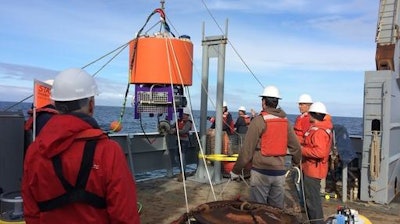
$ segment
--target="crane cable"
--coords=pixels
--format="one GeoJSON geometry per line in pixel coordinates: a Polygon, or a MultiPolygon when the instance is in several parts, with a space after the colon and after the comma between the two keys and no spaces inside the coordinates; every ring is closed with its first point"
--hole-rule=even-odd
{"type": "MultiPolygon", "coordinates": [[[[263,89],[264,87],[264,86],[256,76],[255,74],[250,68],[241,56],[233,45],[228,38],[228,44],[231,46],[235,53],[239,58],[245,66],[248,71],[250,72],[253,77],[263,89]]],[[[218,23],[215,18],[212,14],[204,0],[201,0],[201,1],[212,19],[213,19],[214,23],[217,25],[219,30],[223,33],[223,31],[221,27],[218,23]]]]}
{"type": "MultiPolygon", "coordinates": [[[[172,62],[178,68],[179,66],[173,45],[170,38],[166,38],[166,45],[167,55],[171,55],[172,53],[173,59],[171,63],[170,58],[171,57],[167,57],[168,61],[168,69],[170,77],[170,85],[172,90],[174,86],[172,80],[173,80],[172,76],[172,62]],[[170,54],[169,49],[173,49],[170,54]]],[[[199,148],[202,155],[204,155],[204,151],[200,143],[200,138],[197,130],[195,121],[193,118],[192,107],[190,97],[188,97],[188,104],[186,107],[190,109],[190,116],[192,119],[194,130],[199,148]]],[[[184,171],[183,162],[183,158],[182,147],[180,141],[180,137],[179,133],[178,122],[175,122],[175,127],[176,133],[178,140],[178,147],[181,170],[184,171]]],[[[182,177],[184,190],[186,206],[187,213],[189,212],[189,208],[187,192],[186,185],[186,174],[182,171],[183,179],[182,177]]],[[[211,176],[209,171],[206,166],[206,172],[213,196],[216,202],[217,198],[211,180],[211,176]]],[[[177,69],[182,88],[185,92],[185,96],[190,96],[189,89],[184,87],[181,71],[177,69]]],[[[178,121],[177,113],[176,108],[177,108],[175,99],[173,96],[173,105],[174,111],[175,121],[178,121]]],[[[204,164],[206,164],[205,158],[206,157],[202,156],[204,164]]]]}

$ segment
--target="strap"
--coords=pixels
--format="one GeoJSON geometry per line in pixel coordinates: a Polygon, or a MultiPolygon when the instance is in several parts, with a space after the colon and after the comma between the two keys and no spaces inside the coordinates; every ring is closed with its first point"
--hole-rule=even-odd
{"type": "Polygon", "coordinates": [[[85,190],[88,179],[92,168],[94,155],[97,142],[97,140],[88,140],[85,144],[80,169],[77,178],[75,187],[73,186],[67,181],[63,175],[62,168],[61,160],[59,155],[52,158],[53,167],[58,178],[66,191],[66,193],[52,199],[46,201],[38,202],[38,206],[41,212],[48,211],[64,206],[68,204],[78,202],[82,202],[90,205],[96,208],[102,209],[106,208],[106,201],[104,198],[92,193],[85,190]]]}
{"type": "Polygon", "coordinates": [[[62,169],[62,165],[60,157],[60,155],[58,154],[52,158],[52,162],[54,170],[58,178],[62,184],[65,190],[68,191],[72,190],[73,188],[73,186],[67,181],[63,175],[62,169]]]}
{"type": "Polygon", "coordinates": [[[93,164],[93,160],[95,149],[97,142],[96,140],[90,140],[86,142],[82,160],[81,163],[79,172],[77,178],[75,188],[78,188],[85,189],[93,164]]]}

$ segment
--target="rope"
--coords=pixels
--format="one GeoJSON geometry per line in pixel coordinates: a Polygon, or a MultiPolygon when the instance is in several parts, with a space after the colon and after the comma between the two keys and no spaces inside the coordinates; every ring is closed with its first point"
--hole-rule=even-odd
{"type": "MultiPolygon", "coordinates": [[[[235,53],[239,58],[241,62],[245,65],[246,68],[257,82],[259,83],[262,88],[264,88],[264,86],[256,76],[255,74],[250,68],[238,52],[231,42],[227,39],[228,44],[231,46],[235,53]]],[[[210,16],[213,20],[217,26],[221,33],[224,33],[221,27],[216,20],[207,6],[204,0],[201,0],[203,4],[210,16]]]]}
{"type": "Polygon", "coordinates": [[[372,131],[372,139],[371,146],[370,165],[370,175],[372,180],[374,180],[378,179],[380,170],[380,146],[379,135],[379,131],[372,131]]]}
{"type": "MultiPolygon", "coordinates": [[[[84,69],[89,66],[92,65],[97,62],[108,56],[116,51],[118,51],[116,55],[115,55],[102,66],[101,67],[101,68],[92,75],[94,77],[103,69],[123,51],[129,43],[130,41],[129,42],[122,45],[111,51],[89,63],[81,67],[83,69],[84,69]]],[[[32,94],[28,96],[12,105],[2,111],[7,111],[16,106],[22,103],[35,95],[32,94]]]]}
{"type": "Polygon", "coordinates": [[[28,99],[34,96],[33,95],[33,94],[19,101],[3,110],[4,112],[7,111],[12,108],[18,105],[28,99]]]}
{"type": "Polygon", "coordinates": [[[139,202],[137,202],[137,206],[138,214],[142,214],[141,213],[143,207],[143,204],[139,202]]]}

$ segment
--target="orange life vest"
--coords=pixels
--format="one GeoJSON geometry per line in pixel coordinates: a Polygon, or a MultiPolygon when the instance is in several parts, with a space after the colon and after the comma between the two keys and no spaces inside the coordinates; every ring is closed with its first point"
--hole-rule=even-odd
{"type": "Polygon", "coordinates": [[[229,112],[224,112],[223,115],[223,120],[224,124],[226,124],[229,126],[229,130],[230,134],[234,133],[235,129],[235,125],[233,120],[232,118],[229,124],[226,122],[228,122],[227,120],[229,112]]]}
{"type": "MultiPolygon", "coordinates": [[[[25,131],[32,129],[33,125],[33,111],[29,109],[28,114],[31,115],[25,123],[24,128],[25,131]]],[[[37,108],[36,110],[36,114],[38,115],[43,112],[46,112],[52,114],[58,114],[59,112],[55,109],[44,107],[40,108],[37,108]]]]}
{"type": "Polygon", "coordinates": [[[266,131],[262,134],[261,139],[261,154],[265,156],[283,156],[287,154],[287,149],[288,127],[288,122],[287,118],[281,118],[266,112],[261,112],[265,122],[266,127],[266,131]]]}
{"type": "MultiPolygon", "coordinates": [[[[190,129],[192,129],[192,122],[189,120],[185,120],[179,119],[178,122],[178,129],[181,130],[182,130],[187,122],[190,122],[191,126],[190,129]]],[[[183,138],[187,138],[189,137],[189,133],[180,133],[179,136],[183,138]]]]}

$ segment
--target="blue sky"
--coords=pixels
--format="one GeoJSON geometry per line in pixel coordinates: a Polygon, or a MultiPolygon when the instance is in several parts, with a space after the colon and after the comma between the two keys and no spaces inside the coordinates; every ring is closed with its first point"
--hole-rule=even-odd
{"type": "MultiPolygon", "coordinates": [[[[351,0],[320,1],[308,0],[166,0],[165,7],[169,25],[175,34],[191,36],[194,47],[193,85],[189,89],[194,110],[200,108],[200,91],[202,50],[201,45],[203,21],[206,36],[221,35],[225,30],[225,22],[228,18],[228,38],[231,45],[227,45],[226,54],[224,98],[230,110],[236,111],[239,106],[260,110],[260,102],[258,95],[263,91],[263,86],[274,85],[279,88],[282,96],[281,106],[288,114],[298,114],[297,99],[300,94],[309,93],[315,101],[322,101],[333,116],[362,116],[364,71],[375,70],[375,38],[379,1],[351,0]]],[[[74,0],[66,1],[44,0],[5,0],[0,8],[0,101],[19,101],[32,94],[33,79],[44,80],[51,79],[60,71],[70,67],[82,67],[130,41],[144,24],[149,14],[156,8],[160,7],[160,0],[74,0]]],[[[95,76],[101,92],[96,100],[98,105],[122,106],[128,79],[128,50],[124,49],[108,66],[95,76]]],[[[209,95],[215,103],[215,94],[217,65],[213,59],[210,64],[209,95]]],[[[87,71],[93,73],[103,66],[110,57],[87,67],[87,71]]],[[[154,15],[148,25],[154,25],[159,17],[154,15]]],[[[215,109],[210,101],[208,109],[215,109]]],[[[133,85],[130,89],[130,94],[134,93],[133,85]]]]}

